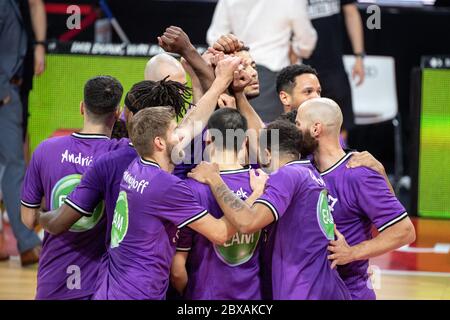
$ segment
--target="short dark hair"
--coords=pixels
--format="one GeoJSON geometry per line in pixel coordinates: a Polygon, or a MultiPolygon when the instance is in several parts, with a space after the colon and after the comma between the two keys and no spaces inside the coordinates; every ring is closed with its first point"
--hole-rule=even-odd
{"type": "Polygon", "coordinates": [[[140,111],[132,117],[130,128],[130,138],[136,150],[141,157],[150,156],[154,154],[153,142],[156,137],[161,137],[165,138],[171,122],[175,117],[173,110],[169,107],[154,107],[150,108],[147,108],[140,111]]]}
{"type": "Polygon", "coordinates": [[[298,111],[299,110],[295,109],[287,113],[281,115],[275,120],[280,120],[287,121],[293,124],[297,123],[296,122],[296,119],[298,111]]]}
{"type": "MultiPolygon", "coordinates": [[[[241,115],[236,109],[228,108],[223,108],[214,112],[211,116],[208,121],[207,127],[209,130],[214,129],[218,131],[222,135],[223,139],[221,147],[225,148],[233,148],[236,153],[240,147],[245,139],[245,135],[248,128],[248,124],[246,118],[241,115]],[[233,133],[233,144],[227,143],[229,136],[227,136],[227,130],[229,133],[232,129],[233,133]],[[240,135],[239,136],[239,131],[241,131],[245,134],[240,135]]],[[[216,141],[212,141],[216,143],[216,141]]]]}
{"type": "Polygon", "coordinates": [[[272,152],[273,148],[277,148],[281,154],[289,154],[294,156],[300,158],[300,151],[302,146],[303,140],[302,134],[295,125],[287,121],[283,120],[277,120],[270,123],[269,124],[266,129],[267,133],[267,149],[272,152]],[[278,130],[279,139],[277,145],[272,139],[272,131],[278,130]]]}
{"type": "Polygon", "coordinates": [[[134,84],[126,96],[125,101],[126,107],[134,114],[143,109],[150,107],[165,106],[173,108],[177,119],[182,117],[187,107],[191,106],[189,100],[192,95],[191,89],[181,83],[170,80],[167,77],[159,81],[145,80],[134,84]]]}
{"type": "Polygon", "coordinates": [[[128,134],[126,122],[121,119],[118,119],[114,124],[112,131],[111,138],[114,139],[128,138],[128,134]]]}
{"type": "Polygon", "coordinates": [[[304,74],[312,74],[318,77],[317,71],[309,65],[301,64],[294,64],[296,65],[291,65],[281,70],[278,74],[276,82],[276,87],[277,93],[284,91],[291,93],[296,84],[295,81],[297,76],[304,74]]]}
{"type": "Polygon", "coordinates": [[[89,113],[94,116],[103,116],[115,112],[120,104],[123,92],[123,88],[120,82],[116,78],[109,76],[96,76],[87,81],[84,87],[84,104],[89,113]]]}

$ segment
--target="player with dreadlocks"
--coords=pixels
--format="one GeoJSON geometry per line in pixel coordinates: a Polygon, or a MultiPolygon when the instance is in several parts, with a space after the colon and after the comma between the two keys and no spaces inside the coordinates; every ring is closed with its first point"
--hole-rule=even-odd
{"type": "MultiPolygon", "coordinates": [[[[87,170],[80,183],[70,195],[65,199],[65,203],[59,209],[41,214],[39,222],[50,234],[59,234],[68,230],[75,223],[84,217],[92,216],[95,208],[104,200],[104,204],[106,215],[106,239],[95,238],[92,242],[105,241],[105,253],[110,241],[110,233],[116,201],[118,197],[120,184],[124,171],[137,156],[136,152],[132,144],[128,144],[128,146],[107,154],[100,158],[87,170]]],[[[142,81],[134,85],[128,93],[125,102],[125,115],[128,123],[134,114],[145,108],[160,106],[171,106],[176,116],[180,117],[185,108],[189,91],[184,85],[164,79],[158,82],[150,81],[142,81]]],[[[197,105],[189,113],[178,127],[177,130],[187,141],[181,141],[181,147],[187,145],[192,137],[199,133],[203,128],[196,129],[191,123],[198,121],[205,123],[214,110],[219,96],[229,85],[233,79],[233,75],[240,62],[239,58],[231,57],[222,61],[216,69],[216,77],[210,89],[200,100],[197,105]]],[[[101,265],[101,261],[91,261],[97,265],[97,270],[101,265]]]]}
{"type": "Polygon", "coordinates": [[[125,98],[125,104],[127,107],[133,114],[149,105],[149,104],[157,106],[171,106],[174,110],[177,120],[181,119],[186,110],[186,107],[191,107],[190,98],[192,94],[192,90],[184,84],[170,80],[168,80],[168,76],[157,82],[146,80],[135,84],[125,98]],[[157,85],[152,85],[154,83],[157,85]]]}
{"type": "MultiPolygon", "coordinates": [[[[125,119],[128,119],[130,114],[135,114],[139,111],[149,106],[171,106],[176,116],[177,121],[182,118],[185,113],[186,109],[192,106],[190,99],[192,92],[192,90],[184,84],[172,80],[168,80],[169,76],[166,76],[165,78],[159,81],[155,81],[147,80],[139,82],[133,85],[132,89],[126,94],[124,111],[125,119]]],[[[128,138],[128,133],[125,122],[118,120],[115,125],[112,136],[114,138],[128,138]]]]}

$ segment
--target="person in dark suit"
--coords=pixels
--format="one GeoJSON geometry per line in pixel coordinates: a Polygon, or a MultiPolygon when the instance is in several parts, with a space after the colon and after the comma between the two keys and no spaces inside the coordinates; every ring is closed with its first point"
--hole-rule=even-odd
{"type": "MultiPolygon", "coordinates": [[[[14,0],[2,0],[0,4],[0,163],[4,168],[4,173],[1,179],[1,187],[3,194],[3,198],[14,234],[17,240],[22,265],[32,264],[38,261],[41,242],[35,232],[25,227],[21,220],[20,213],[20,191],[24,175],[25,165],[23,150],[22,107],[20,96],[20,86],[23,80],[23,63],[27,48],[27,37],[18,2],[14,0]]],[[[7,259],[8,255],[0,252],[0,259],[7,259]]]]}

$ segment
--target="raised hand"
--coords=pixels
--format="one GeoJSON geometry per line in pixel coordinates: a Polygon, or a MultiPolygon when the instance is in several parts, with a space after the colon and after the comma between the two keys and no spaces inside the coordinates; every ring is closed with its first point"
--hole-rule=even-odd
{"type": "Polygon", "coordinates": [[[217,66],[220,61],[230,56],[228,55],[226,55],[222,52],[218,52],[216,55],[215,53],[211,60],[211,64],[214,66],[217,66]]]}
{"type": "Polygon", "coordinates": [[[207,184],[214,175],[218,175],[220,174],[219,169],[219,167],[217,163],[211,163],[203,161],[188,173],[188,177],[189,177],[196,180],[201,183],[207,184]]]}
{"type": "Polygon", "coordinates": [[[234,97],[229,95],[225,93],[224,93],[222,94],[221,94],[218,100],[218,104],[219,108],[230,108],[237,109],[236,100],[234,97]]]}
{"type": "Polygon", "coordinates": [[[349,161],[346,166],[348,167],[346,168],[366,167],[371,169],[383,175],[385,171],[384,166],[371,154],[367,151],[363,151],[365,152],[355,152],[351,157],[349,161]]]}
{"type": "Polygon", "coordinates": [[[216,50],[221,51],[225,53],[233,53],[240,50],[243,46],[244,48],[244,43],[238,39],[235,35],[231,34],[227,34],[229,35],[223,35],[214,43],[212,48],[216,50]]]}
{"type": "Polygon", "coordinates": [[[233,80],[234,78],[234,73],[238,68],[241,63],[241,59],[242,58],[229,56],[224,58],[218,62],[215,71],[216,78],[219,78],[227,81],[229,85],[233,80]]]}
{"type": "Polygon", "coordinates": [[[236,93],[243,92],[246,87],[252,82],[252,77],[244,70],[240,67],[234,73],[234,79],[233,77],[232,87],[231,87],[234,93],[236,93]]]}
{"type": "Polygon", "coordinates": [[[162,48],[167,52],[174,53],[178,54],[182,56],[189,50],[195,49],[190,41],[188,36],[181,28],[174,26],[169,26],[166,30],[162,36],[158,37],[158,42],[161,48],[162,48]]]}
{"type": "Polygon", "coordinates": [[[214,53],[208,49],[202,55],[203,60],[207,63],[207,65],[211,67],[216,67],[212,64],[215,54],[216,53],[214,53]]]}
{"type": "Polygon", "coordinates": [[[259,169],[256,170],[252,169],[250,171],[250,185],[252,189],[252,191],[257,193],[261,196],[264,192],[267,181],[269,179],[269,175],[266,174],[263,170],[259,169]],[[258,175],[255,174],[258,173],[258,175]]]}

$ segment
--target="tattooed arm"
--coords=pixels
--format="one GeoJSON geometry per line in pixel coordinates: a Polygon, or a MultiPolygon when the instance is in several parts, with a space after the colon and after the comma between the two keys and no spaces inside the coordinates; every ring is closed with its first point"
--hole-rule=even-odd
{"type": "MultiPolygon", "coordinates": [[[[228,221],[240,232],[246,234],[254,233],[268,225],[274,221],[274,217],[269,208],[264,205],[256,204],[250,207],[247,203],[243,201],[229,189],[220,176],[217,165],[205,162],[203,162],[188,174],[188,176],[202,183],[205,183],[209,185],[215,198],[228,221]]],[[[251,198],[255,198],[256,195],[252,195],[251,198]]]]}

